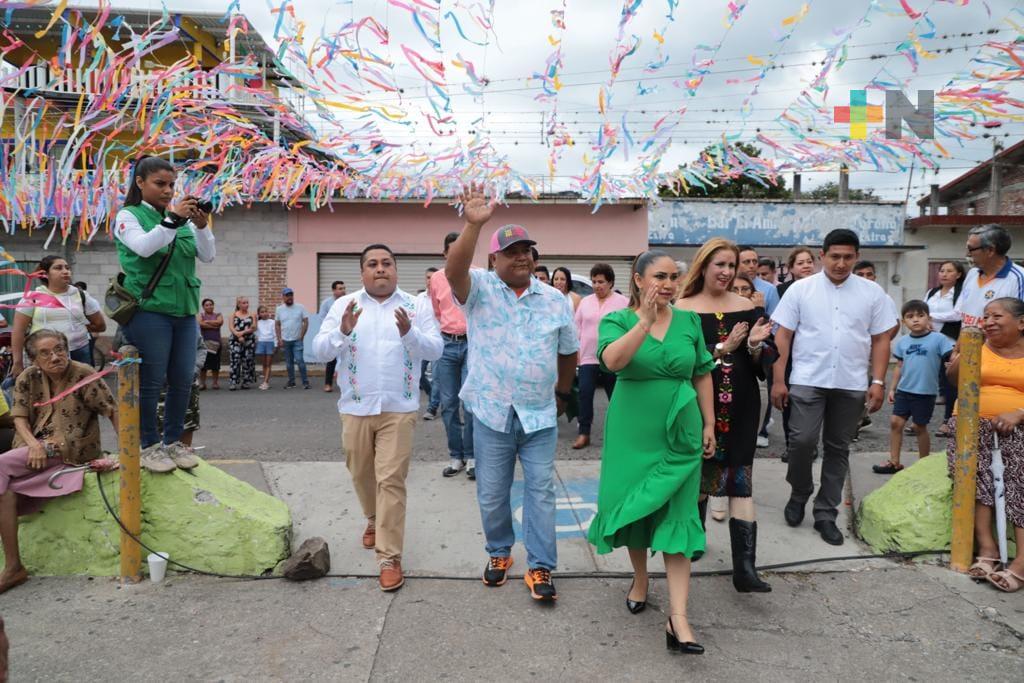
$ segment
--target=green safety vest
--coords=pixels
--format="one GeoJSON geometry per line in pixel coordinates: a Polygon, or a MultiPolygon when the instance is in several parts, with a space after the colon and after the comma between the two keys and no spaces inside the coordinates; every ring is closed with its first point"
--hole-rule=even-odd
{"type": "MultiPolygon", "coordinates": [[[[190,225],[186,223],[177,229],[177,238],[173,254],[164,274],[155,288],[151,297],[142,303],[141,310],[178,317],[195,316],[199,309],[201,280],[195,276],[195,265],[197,250],[195,236],[190,225]]],[[[123,286],[135,296],[139,297],[169,249],[169,244],[148,257],[141,257],[117,239],[116,243],[121,268],[125,275],[123,286]]],[[[147,233],[155,228],[166,229],[158,226],[165,216],[147,204],[123,207],[136,217],[143,230],[147,233]]]]}

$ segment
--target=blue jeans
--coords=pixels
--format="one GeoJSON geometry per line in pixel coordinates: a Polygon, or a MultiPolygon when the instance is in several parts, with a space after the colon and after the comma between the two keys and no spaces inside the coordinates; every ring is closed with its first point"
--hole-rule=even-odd
{"type": "Polygon", "coordinates": [[[510,496],[517,454],[522,467],[524,478],[524,493],[522,527],[529,567],[555,570],[557,563],[557,549],[555,529],[555,480],[554,465],[557,431],[554,427],[526,434],[517,415],[511,410],[507,433],[494,431],[475,418],[474,438],[476,458],[477,496],[486,543],[486,550],[489,556],[509,556],[515,540],[510,496]]]}
{"type": "Polygon", "coordinates": [[[89,345],[70,351],[69,354],[71,360],[87,364],[91,366],[92,362],[91,343],[89,345]]]}
{"type": "Polygon", "coordinates": [[[142,358],[140,373],[140,436],[142,449],[161,441],[157,426],[157,405],[161,391],[166,384],[165,416],[162,439],[164,445],[179,441],[184,428],[184,419],[194,376],[198,329],[194,316],[177,317],[146,311],[138,311],[124,328],[125,340],[137,348],[142,358]]]}
{"type": "Polygon", "coordinates": [[[430,392],[428,409],[435,413],[438,411],[440,404],[440,384],[437,378],[436,372],[437,363],[433,361],[431,371],[432,377],[431,392],[430,392]]]}
{"type": "Polygon", "coordinates": [[[304,361],[303,350],[303,340],[286,341],[283,342],[284,358],[286,364],[288,377],[288,384],[295,385],[295,364],[298,365],[301,378],[303,385],[308,385],[307,369],[304,361]]]}
{"type": "Polygon", "coordinates": [[[449,452],[452,459],[467,460],[474,458],[473,418],[471,412],[463,405],[464,425],[459,422],[459,409],[460,405],[459,394],[468,372],[468,345],[466,341],[457,341],[445,340],[443,354],[434,364],[434,383],[440,385],[440,405],[447,436],[449,452]]]}
{"type": "Polygon", "coordinates": [[[428,377],[428,369],[430,365],[430,361],[425,360],[421,362],[421,371],[419,383],[419,387],[428,397],[428,411],[436,413],[440,403],[440,386],[435,375],[432,382],[428,377]]]}
{"type": "Polygon", "coordinates": [[[580,435],[590,435],[594,414],[593,402],[597,386],[602,385],[609,401],[613,392],[616,380],[616,375],[602,371],[598,364],[586,364],[578,367],[579,402],[578,431],[580,435]]]}

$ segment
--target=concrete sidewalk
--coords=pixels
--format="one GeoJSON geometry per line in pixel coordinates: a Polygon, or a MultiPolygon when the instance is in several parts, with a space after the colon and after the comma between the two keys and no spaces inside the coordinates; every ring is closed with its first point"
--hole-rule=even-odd
{"type": "MultiPolygon", "coordinates": [[[[440,476],[440,464],[413,461],[407,482],[408,500],[404,569],[412,575],[467,578],[479,577],[486,559],[474,484],[463,475],[447,479],[440,476]]],[[[261,464],[270,491],[289,505],[293,516],[295,546],[310,536],[323,536],[332,548],[332,571],[340,574],[375,575],[377,570],[372,552],[363,550],[360,541],[365,522],[344,464],[330,462],[274,462],[261,464]]],[[[862,556],[872,552],[849,534],[851,505],[843,505],[838,525],[847,532],[847,542],[839,547],[826,544],[813,529],[810,512],[801,527],[789,528],[781,516],[790,492],[785,479],[785,464],[775,460],[757,459],[754,477],[759,529],[758,564],[770,564],[853,555],[862,556]]],[[[585,537],[596,508],[600,461],[556,461],[557,484],[559,572],[569,573],[622,572],[632,571],[624,548],[606,556],[597,556],[585,537]]],[[[694,566],[695,571],[731,570],[731,554],[727,524],[708,520],[708,554],[694,566]]],[[[865,567],[870,559],[853,562],[815,564],[799,569],[836,571],[865,567]]],[[[518,468],[512,496],[517,521],[521,518],[522,482],[518,468]]],[[[526,567],[525,551],[519,542],[514,549],[514,575],[521,575],[526,567]]],[[[230,470],[245,465],[211,462],[230,470]]]]}
{"type": "MultiPolygon", "coordinates": [[[[1003,595],[940,567],[862,558],[869,552],[847,532],[853,500],[839,513],[848,541],[838,548],[823,543],[807,521],[795,530],[785,525],[780,512],[789,494],[780,461],[757,459],[755,481],[760,530],[759,565],[852,554],[861,558],[764,573],[774,592],[761,595],[735,593],[728,576],[695,576],[688,611],[697,639],[708,648],[703,658],[667,654],[662,633],[669,605],[664,579],[652,580],[646,612],[631,616],[623,603],[631,581],[602,573],[629,570],[624,551],[597,558],[583,538],[594,508],[598,461],[558,461],[560,570],[557,607],[534,604],[518,579],[499,589],[486,589],[478,579],[485,559],[473,484],[464,477],[442,479],[437,463],[414,462],[409,477],[409,511],[405,566],[412,577],[398,593],[380,593],[375,578],[373,555],[358,543],[364,523],[344,466],[335,462],[214,461],[219,467],[287,501],[295,518],[295,542],[319,534],[330,542],[334,577],[298,584],[282,580],[246,581],[171,574],[164,583],[121,587],[114,579],[36,578],[0,598],[0,606],[11,642],[11,681],[217,680],[221,681],[290,680],[345,681],[527,679],[570,681],[619,680],[742,680],[797,681],[848,680],[1017,681],[1024,664],[1024,612],[1018,595],[1003,595]]],[[[697,572],[730,568],[727,527],[709,520],[709,552],[694,568],[697,572]]],[[[880,454],[857,454],[851,469],[862,473],[880,454]]],[[[515,574],[519,576],[526,562],[517,544],[515,574]]],[[[661,570],[660,558],[653,559],[651,571],[661,570]]]]}

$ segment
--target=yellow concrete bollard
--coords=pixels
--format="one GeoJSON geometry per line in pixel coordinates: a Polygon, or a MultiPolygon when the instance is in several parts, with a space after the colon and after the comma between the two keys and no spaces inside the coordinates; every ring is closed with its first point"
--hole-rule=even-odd
{"type": "MultiPolygon", "coordinates": [[[[130,362],[120,367],[118,371],[119,440],[120,458],[120,516],[123,524],[134,536],[139,537],[141,533],[140,451],[139,363],[130,362]]],[[[122,582],[138,582],[141,578],[142,548],[126,533],[122,530],[120,541],[120,569],[122,582]]],[[[138,358],[138,350],[133,346],[127,345],[118,350],[124,359],[138,358]]]]}
{"type": "Polygon", "coordinates": [[[983,338],[981,330],[973,327],[964,327],[959,338],[960,357],[958,382],[959,394],[957,409],[956,450],[953,497],[951,551],[950,568],[965,573],[973,562],[975,509],[979,423],[979,395],[981,375],[981,353],[983,338]]]}

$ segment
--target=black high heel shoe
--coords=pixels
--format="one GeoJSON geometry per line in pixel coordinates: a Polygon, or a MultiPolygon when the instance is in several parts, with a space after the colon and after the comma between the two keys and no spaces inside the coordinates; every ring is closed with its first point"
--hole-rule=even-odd
{"type": "Polygon", "coordinates": [[[647,605],[646,600],[638,601],[631,600],[629,596],[635,585],[635,578],[634,578],[626,597],[626,606],[630,613],[635,615],[645,610],[647,605]]]}
{"type": "Polygon", "coordinates": [[[669,651],[678,652],[684,654],[690,654],[699,655],[704,654],[705,648],[701,645],[692,641],[686,641],[680,642],[675,632],[671,614],[668,621],[668,631],[666,631],[666,646],[669,651]]]}

